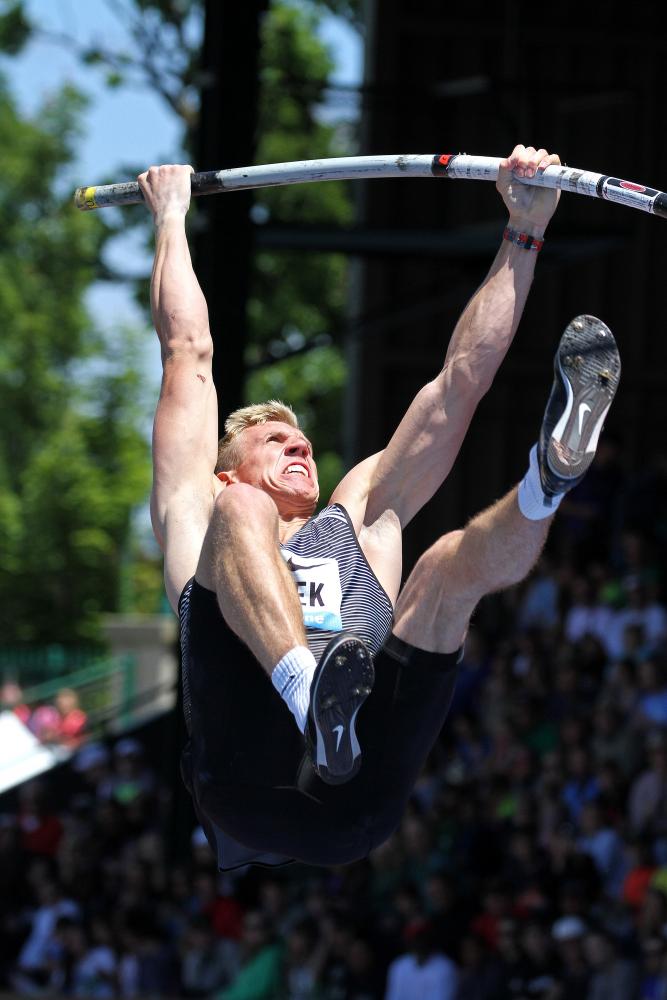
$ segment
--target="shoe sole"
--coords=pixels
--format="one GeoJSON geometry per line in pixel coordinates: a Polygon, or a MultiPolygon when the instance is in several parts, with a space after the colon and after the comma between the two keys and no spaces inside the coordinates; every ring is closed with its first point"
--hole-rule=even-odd
{"type": "Polygon", "coordinates": [[[355,727],[358,712],[373,688],[374,668],[370,653],[356,637],[343,636],[329,644],[315,674],[311,691],[311,716],[315,730],[315,764],[319,777],[328,784],[341,784],[353,778],[361,767],[361,751],[355,727]]]}
{"type": "Polygon", "coordinates": [[[561,379],[567,394],[566,406],[550,437],[546,454],[547,463],[553,473],[565,480],[578,478],[584,474],[593,460],[600,433],[620,380],[621,368],[620,356],[612,333],[602,321],[591,315],[581,315],[573,319],[562,336],[556,356],[554,367],[556,377],[561,379]]]}

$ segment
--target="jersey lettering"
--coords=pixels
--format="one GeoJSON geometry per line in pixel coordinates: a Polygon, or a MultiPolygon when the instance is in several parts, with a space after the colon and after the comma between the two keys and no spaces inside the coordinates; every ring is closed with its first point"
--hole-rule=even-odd
{"type": "Polygon", "coordinates": [[[280,550],[294,578],[306,628],[328,631],[342,631],[343,627],[341,613],[342,593],[338,563],[334,558],[313,558],[302,556],[297,556],[285,549],[280,550]]]}

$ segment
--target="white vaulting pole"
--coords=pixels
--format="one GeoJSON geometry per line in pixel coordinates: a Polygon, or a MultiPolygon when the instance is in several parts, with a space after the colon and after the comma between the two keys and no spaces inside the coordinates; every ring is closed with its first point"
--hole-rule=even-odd
{"type": "MultiPolygon", "coordinates": [[[[198,196],[248,189],[336,180],[362,180],[403,177],[439,177],[493,181],[497,179],[501,158],[464,154],[402,154],[319,159],[225,169],[191,174],[192,196],[198,196]]],[[[667,219],[667,194],[657,189],[608,175],[565,166],[549,166],[531,178],[517,177],[515,181],[532,186],[552,188],[615,202],[667,219]]],[[[76,188],[75,205],[82,210],[141,203],[143,198],[137,181],[76,188]]]]}

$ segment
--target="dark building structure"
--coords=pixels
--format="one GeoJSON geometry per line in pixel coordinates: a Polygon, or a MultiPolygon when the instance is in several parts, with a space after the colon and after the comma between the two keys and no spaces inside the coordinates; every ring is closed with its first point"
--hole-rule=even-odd
{"type": "MultiPolygon", "coordinates": [[[[660,124],[663,64],[667,54],[667,10],[657,4],[639,20],[613,3],[597,9],[558,10],[517,3],[449,5],[436,0],[368,0],[362,153],[447,152],[505,155],[517,141],[537,143],[559,152],[567,164],[638,181],[664,190],[667,185],[667,138],[660,124]]],[[[523,472],[551,382],[551,358],[562,328],[578,312],[600,315],[614,331],[623,355],[624,375],[609,427],[621,436],[625,452],[637,466],[663,447],[667,365],[665,283],[667,232],[664,221],[627,208],[565,193],[543,249],[531,296],[513,348],[477,414],[453,474],[408,535],[408,563],[444,529],[454,527],[505,491],[523,472]]],[[[398,230],[388,253],[365,257],[359,269],[355,306],[358,334],[351,339],[350,354],[358,362],[349,408],[352,422],[348,440],[359,457],[381,447],[416,390],[439,370],[456,316],[485,273],[501,238],[504,210],[492,184],[465,181],[397,180],[359,184],[360,213],[366,227],[398,230]],[[421,231],[421,249],[400,253],[401,231],[421,231]]]]}

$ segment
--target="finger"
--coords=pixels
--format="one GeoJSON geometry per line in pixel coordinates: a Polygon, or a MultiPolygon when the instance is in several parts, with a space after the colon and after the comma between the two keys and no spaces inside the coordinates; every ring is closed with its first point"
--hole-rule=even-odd
{"type": "Polygon", "coordinates": [[[533,151],[526,165],[526,177],[533,177],[537,171],[540,163],[544,157],[548,156],[546,149],[542,148],[533,151]]]}
{"type": "Polygon", "coordinates": [[[509,157],[507,157],[509,169],[514,170],[519,163],[525,153],[525,147],[521,144],[517,144],[514,148],[509,157]]]}
{"type": "Polygon", "coordinates": [[[549,166],[557,166],[561,165],[560,155],[554,153],[549,155],[545,156],[540,164],[540,169],[545,169],[549,166]]]}
{"type": "Polygon", "coordinates": [[[535,148],[532,146],[522,147],[522,153],[518,156],[514,168],[514,172],[517,177],[531,176],[528,172],[530,168],[531,159],[535,152],[535,148]]]}

